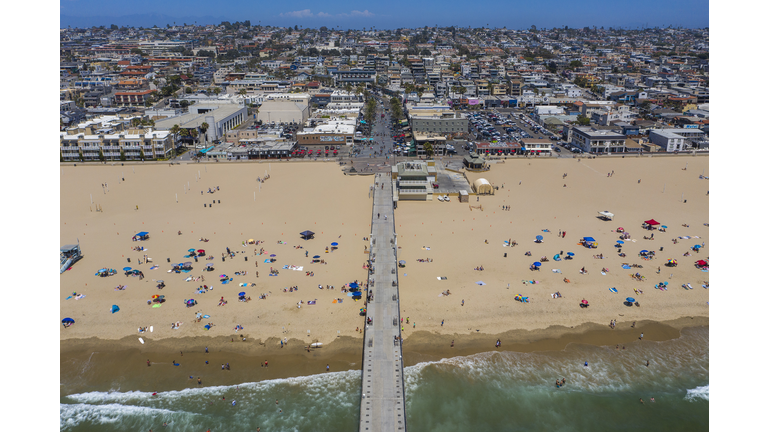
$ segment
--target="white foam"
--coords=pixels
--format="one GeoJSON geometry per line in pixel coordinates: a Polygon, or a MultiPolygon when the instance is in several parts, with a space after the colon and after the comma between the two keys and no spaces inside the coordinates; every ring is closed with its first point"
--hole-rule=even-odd
{"type": "Polygon", "coordinates": [[[692,401],[696,399],[700,399],[709,400],[709,384],[697,387],[693,389],[688,389],[684,400],[692,401]]]}
{"type": "Polygon", "coordinates": [[[126,406],[118,404],[97,405],[81,404],[60,404],[60,430],[64,430],[68,428],[75,427],[84,422],[89,422],[95,424],[104,424],[115,423],[123,420],[127,416],[136,416],[148,418],[154,416],[169,416],[173,414],[179,414],[196,415],[198,414],[173,411],[165,409],[135,406],[126,406]]]}

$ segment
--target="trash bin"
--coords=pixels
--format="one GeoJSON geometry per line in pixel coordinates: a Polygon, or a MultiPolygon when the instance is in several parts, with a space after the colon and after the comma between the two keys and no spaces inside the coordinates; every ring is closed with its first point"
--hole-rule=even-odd
{"type": "Polygon", "coordinates": [[[248,261],[248,257],[246,256],[244,257],[246,262],[248,261]]]}
{"type": "Polygon", "coordinates": [[[127,262],[130,263],[131,261],[131,259],[129,258],[127,258],[127,262]]]}
{"type": "Polygon", "coordinates": [[[218,200],[218,203],[220,203],[220,200],[218,200]]]}
{"type": "Polygon", "coordinates": [[[167,258],[167,262],[171,263],[170,262],[170,258],[167,258]]]}
{"type": "Polygon", "coordinates": [[[222,262],[226,261],[225,260],[225,258],[223,255],[222,257],[222,262]]]}
{"type": "Polygon", "coordinates": [[[207,205],[208,204],[204,203],[204,207],[207,207],[207,205]]]}
{"type": "Polygon", "coordinates": [[[507,253],[504,253],[504,257],[506,258],[507,257],[507,253]]]}

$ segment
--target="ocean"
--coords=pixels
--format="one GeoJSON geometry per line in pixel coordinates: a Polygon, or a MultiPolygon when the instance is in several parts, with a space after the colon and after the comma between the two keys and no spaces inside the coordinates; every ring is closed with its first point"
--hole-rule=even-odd
{"type": "MultiPolygon", "coordinates": [[[[418,364],[405,369],[407,428],[412,431],[613,431],[617,430],[704,431],[709,429],[709,332],[707,327],[683,329],[681,338],[662,342],[642,341],[617,347],[570,344],[564,351],[523,353],[509,352],[490,352],[418,364]],[[555,380],[566,377],[566,385],[556,389],[555,380]]],[[[62,395],[60,402],[60,430],[65,431],[162,431],[165,422],[172,431],[255,431],[258,426],[263,431],[357,431],[362,380],[360,371],[345,371],[227,386],[195,388],[157,393],[115,390],[62,395]]]]}

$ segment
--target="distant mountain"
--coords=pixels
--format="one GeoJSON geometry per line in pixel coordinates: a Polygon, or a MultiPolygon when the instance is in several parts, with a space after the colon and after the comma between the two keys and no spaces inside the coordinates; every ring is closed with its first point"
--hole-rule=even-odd
{"type": "Polygon", "coordinates": [[[185,23],[190,24],[204,25],[211,24],[218,24],[224,21],[229,21],[233,22],[238,20],[229,20],[224,17],[214,17],[208,16],[192,17],[188,16],[184,17],[174,17],[163,14],[158,14],[148,13],[146,14],[137,14],[118,16],[96,16],[80,17],[76,16],[60,15],[60,28],[72,27],[75,28],[86,28],[102,26],[108,27],[112,24],[120,26],[147,27],[151,27],[155,25],[159,27],[164,27],[168,24],[172,25],[175,23],[180,26],[185,23]]]}

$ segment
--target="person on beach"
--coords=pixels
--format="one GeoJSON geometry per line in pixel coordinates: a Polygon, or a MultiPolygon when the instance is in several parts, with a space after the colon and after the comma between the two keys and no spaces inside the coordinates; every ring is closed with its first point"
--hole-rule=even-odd
{"type": "Polygon", "coordinates": [[[148,367],[151,366],[151,363],[149,359],[147,361],[147,365],[148,367]]]}
{"type": "Polygon", "coordinates": [[[643,335],[642,331],[641,334],[639,338],[641,341],[643,337],[643,335]]]}
{"type": "Polygon", "coordinates": [[[498,340],[497,338],[496,344],[495,342],[495,347],[498,348],[499,348],[501,343],[499,338],[498,340]]]}
{"type": "Polygon", "coordinates": [[[329,372],[330,367],[328,363],[326,366],[326,372],[329,372]]]}
{"type": "Polygon", "coordinates": [[[452,340],[451,343],[451,348],[455,347],[454,346],[454,340],[452,340]]]}

